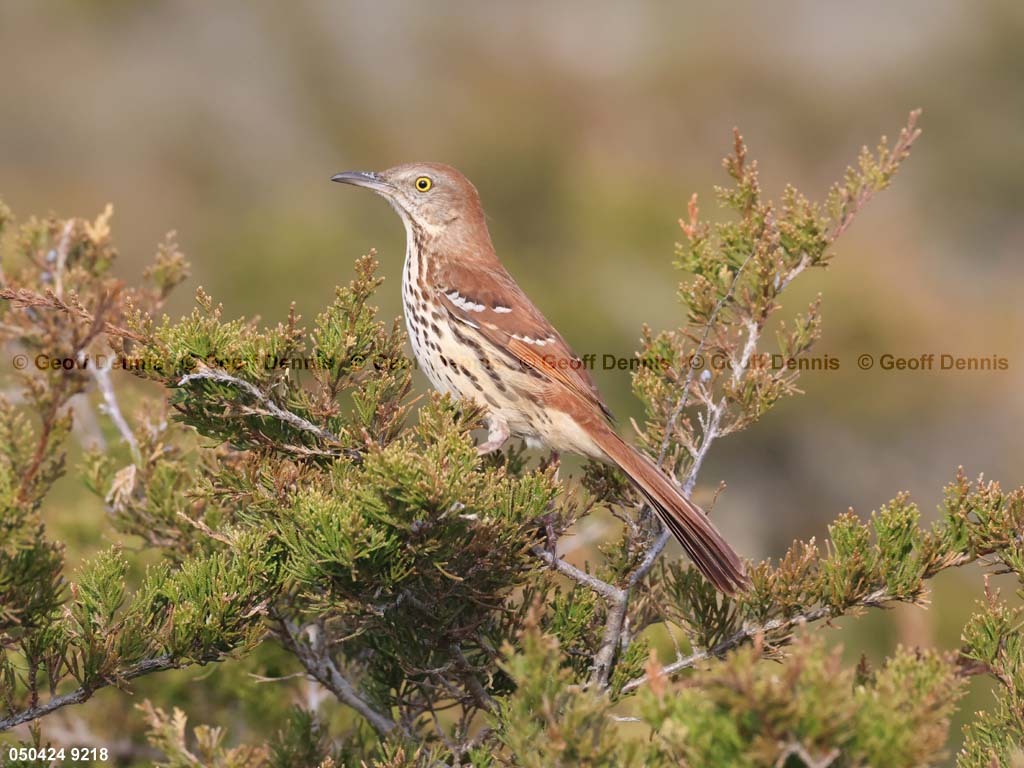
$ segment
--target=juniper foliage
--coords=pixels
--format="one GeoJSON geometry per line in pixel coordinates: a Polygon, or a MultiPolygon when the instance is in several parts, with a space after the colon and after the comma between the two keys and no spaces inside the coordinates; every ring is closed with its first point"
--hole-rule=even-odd
{"type": "MultiPolygon", "coordinates": [[[[1024,660],[1020,613],[989,588],[967,626],[958,652],[897,648],[879,669],[847,668],[811,624],[895,602],[924,603],[930,577],[974,561],[1003,572],[1024,573],[1024,492],[958,473],[946,490],[940,521],[925,529],[913,501],[902,493],[866,519],[843,513],[831,524],[827,543],[796,542],[780,560],[751,564],[752,589],[732,599],[721,596],[687,563],[661,557],[669,536],[623,478],[605,466],[589,465],[581,486],[517,450],[480,459],[473,444],[479,413],[437,395],[415,404],[400,324],[383,322],[370,302],[380,283],[373,254],[356,261],[355,278],[307,328],[291,307],[274,327],[232,318],[200,288],[192,314],[175,321],[162,314],[166,298],[189,274],[172,234],[160,247],[141,285],[131,289],[114,278],[109,208],[95,220],[30,219],[16,228],[2,208],[5,250],[0,331],[9,353],[33,364],[6,374],[9,396],[0,407],[0,727],[16,746],[47,746],[47,716],[87,702],[98,690],[178,668],[230,663],[316,691],[316,704],[287,711],[267,740],[239,746],[221,725],[190,727],[183,709],[146,701],[135,710],[164,766],[675,765],[931,766],[943,758],[951,714],[970,674],[990,675],[1000,684],[995,703],[969,726],[959,766],[1012,765],[1024,732],[1024,660]],[[107,510],[109,524],[121,541],[70,571],[46,525],[52,488],[65,473],[74,419],[100,403],[109,439],[83,453],[78,473],[107,510]],[[597,508],[609,508],[621,523],[592,571],[562,558],[558,544],[574,524],[597,508]],[[662,660],[650,645],[655,625],[667,625],[682,638],[674,658],[662,660]],[[70,364],[38,368],[58,352],[70,364]],[[266,647],[279,654],[264,669],[266,647]]],[[[727,218],[709,224],[691,199],[677,256],[685,316],[680,328],[645,334],[634,385],[647,410],[639,443],[691,491],[714,440],[747,427],[796,389],[799,369],[761,364],[768,352],[800,360],[820,334],[820,302],[788,324],[775,322],[781,293],[804,271],[829,264],[834,244],[871,197],[889,184],[918,135],[915,112],[895,143],[866,151],[820,206],[788,187],[778,202],[766,199],[740,134],[724,164],[732,185],[716,192],[727,218]]]]}

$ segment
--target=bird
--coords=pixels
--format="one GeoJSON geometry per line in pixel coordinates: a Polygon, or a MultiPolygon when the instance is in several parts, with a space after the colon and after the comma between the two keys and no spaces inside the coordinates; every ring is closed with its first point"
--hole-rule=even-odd
{"type": "Polygon", "coordinates": [[[617,434],[610,412],[584,364],[508,272],[496,256],[477,189],[460,171],[441,163],[407,163],[378,172],[348,171],[331,176],[333,181],[371,190],[391,204],[405,226],[407,243],[402,279],[403,308],[410,342],[418,364],[435,390],[477,405],[484,411],[488,437],[477,448],[481,455],[500,449],[512,436],[522,438],[529,447],[569,452],[617,466],[643,495],[704,576],[722,593],[731,595],[750,586],[744,563],[702,511],[660,467],[617,434]]]}

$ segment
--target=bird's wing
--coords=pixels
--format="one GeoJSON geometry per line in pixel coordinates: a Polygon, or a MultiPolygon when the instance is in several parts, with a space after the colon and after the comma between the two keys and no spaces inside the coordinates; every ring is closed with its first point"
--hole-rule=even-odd
{"type": "Polygon", "coordinates": [[[452,318],[482,335],[488,342],[509,353],[522,363],[536,371],[552,383],[561,385],[598,409],[610,420],[613,416],[601,399],[598,391],[583,362],[503,268],[483,268],[455,263],[443,267],[435,277],[440,291],[439,300],[452,318]]]}

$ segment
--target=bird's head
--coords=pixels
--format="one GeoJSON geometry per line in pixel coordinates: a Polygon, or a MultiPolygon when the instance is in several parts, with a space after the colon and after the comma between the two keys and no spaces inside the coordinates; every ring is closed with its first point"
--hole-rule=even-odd
{"type": "Polygon", "coordinates": [[[435,163],[408,163],[378,172],[350,171],[334,175],[331,180],[369,189],[385,198],[408,223],[412,223],[427,231],[438,232],[445,228],[483,220],[477,190],[467,178],[451,166],[435,163]]]}

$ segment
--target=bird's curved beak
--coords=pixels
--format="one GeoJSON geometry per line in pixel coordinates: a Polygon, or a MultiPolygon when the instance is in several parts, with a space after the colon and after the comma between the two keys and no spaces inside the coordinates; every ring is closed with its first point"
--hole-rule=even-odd
{"type": "Polygon", "coordinates": [[[348,171],[336,174],[330,178],[333,181],[367,188],[382,194],[389,194],[394,188],[394,186],[380,178],[378,174],[372,172],[352,171],[348,171]]]}

